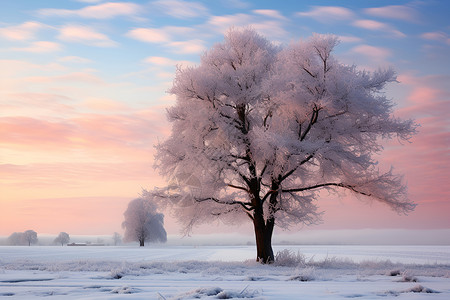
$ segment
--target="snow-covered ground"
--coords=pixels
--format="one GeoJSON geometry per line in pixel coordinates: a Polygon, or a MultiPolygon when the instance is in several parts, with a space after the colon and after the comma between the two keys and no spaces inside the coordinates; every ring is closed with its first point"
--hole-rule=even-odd
{"type": "Polygon", "coordinates": [[[100,247],[90,246],[80,247],[34,246],[0,247],[0,298],[28,299],[52,296],[51,299],[233,299],[243,298],[264,299],[433,299],[450,299],[450,246],[275,246],[273,250],[284,254],[276,264],[262,265],[254,262],[255,246],[154,246],[142,248],[136,247],[100,247]]]}

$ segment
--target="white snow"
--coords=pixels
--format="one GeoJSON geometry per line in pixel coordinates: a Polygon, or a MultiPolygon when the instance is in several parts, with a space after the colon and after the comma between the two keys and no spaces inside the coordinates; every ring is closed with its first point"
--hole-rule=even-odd
{"type": "Polygon", "coordinates": [[[33,299],[51,296],[51,299],[237,299],[241,298],[266,299],[450,299],[450,246],[275,246],[273,251],[278,252],[287,249],[282,265],[261,265],[254,262],[255,246],[152,246],[143,248],[126,246],[120,247],[102,247],[88,246],[82,247],[34,246],[6,247],[0,247],[0,298],[33,299]],[[289,254],[293,256],[289,266],[289,254]]]}

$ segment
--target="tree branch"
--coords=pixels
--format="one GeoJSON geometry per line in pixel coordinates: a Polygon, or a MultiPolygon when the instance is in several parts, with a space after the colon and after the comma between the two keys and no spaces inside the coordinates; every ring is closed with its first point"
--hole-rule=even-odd
{"type": "Polygon", "coordinates": [[[261,201],[261,203],[264,203],[267,198],[274,193],[278,192],[278,190],[269,190],[264,196],[261,201]]]}
{"type": "Polygon", "coordinates": [[[299,167],[307,162],[315,156],[312,154],[310,155],[302,161],[294,168],[288,172],[280,178],[279,183],[281,183],[283,181],[295,172],[298,168],[299,167]]]}
{"type": "Polygon", "coordinates": [[[251,211],[255,209],[254,208],[251,203],[238,201],[232,201],[224,202],[216,198],[212,197],[209,197],[200,199],[198,198],[194,198],[195,201],[200,203],[202,202],[209,201],[213,201],[220,204],[231,205],[239,204],[240,205],[247,211],[251,211]]]}
{"type": "Polygon", "coordinates": [[[248,188],[238,186],[231,184],[227,184],[227,186],[237,189],[242,190],[248,192],[250,191],[247,189],[248,188]]]}
{"type": "Polygon", "coordinates": [[[281,192],[286,192],[290,193],[295,192],[300,192],[308,190],[311,190],[324,187],[328,187],[333,186],[345,188],[350,190],[356,193],[366,196],[371,196],[373,195],[362,191],[358,191],[355,186],[342,183],[322,183],[324,184],[319,184],[307,187],[302,188],[288,189],[282,189],[281,192]]]}
{"type": "Polygon", "coordinates": [[[311,116],[311,119],[307,127],[301,136],[300,141],[302,141],[304,140],[306,136],[309,132],[312,126],[313,125],[317,122],[318,116],[319,110],[320,112],[320,107],[318,107],[315,103],[314,105],[313,112],[311,116]]]}

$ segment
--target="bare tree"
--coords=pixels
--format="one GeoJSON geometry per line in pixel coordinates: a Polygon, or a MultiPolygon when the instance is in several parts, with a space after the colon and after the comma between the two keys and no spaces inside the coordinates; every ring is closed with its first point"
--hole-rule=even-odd
{"type": "Polygon", "coordinates": [[[70,240],[70,237],[68,233],[64,232],[60,232],[58,236],[55,238],[54,243],[55,243],[61,244],[62,247],[64,244],[68,244],[70,240]]]}
{"type": "Polygon", "coordinates": [[[116,232],[114,232],[112,238],[114,242],[115,247],[116,246],[122,242],[122,238],[120,234],[116,232]]]}
{"type": "Polygon", "coordinates": [[[33,244],[34,244],[38,242],[37,233],[35,231],[31,230],[28,230],[23,233],[24,234],[24,238],[26,242],[27,242],[30,247],[32,243],[33,244]]]}
{"type": "Polygon", "coordinates": [[[162,213],[158,213],[156,205],[152,203],[149,199],[137,198],[130,202],[127,209],[124,214],[125,220],[121,226],[125,229],[124,240],[125,242],[134,241],[138,241],[141,247],[144,246],[145,242],[167,242],[167,234],[164,228],[164,216],[162,213]]]}
{"type": "Polygon", "coordinates": [[[203,55],[199,66],[178,69],[170,93],[177,97],[176,105],[168,109],[168,117],[172,124],[172,134],[167,140],[157,146],[156,165],[169,182],[168,186],[146,193],[160,199],[161,204],[172,206],[175,214],[188,232],[197,224],[219,218],[234,223],[247,218],[253,223],[257,248],[257,259],[265,264],[274,260],[271,242],[275,223],[285,229],[294,224],[314,224],[322,217],[315,204],[321,190],[336,191],[347,191],[357,196],[385,203],[399,213],[411,212],[415,206],[407,197],[402,178],[391,170],[380,171],[373,156],[381,151],[380,139],[394,138],[407,141],[415,131],[416,124],[411,120],[401,120],[392,116],[394,103],[383,94],[385,84],[396,81],[395,72],[391,69],[368,72],[338,62],[331,52],[338,42],[335,37],[327,35],[314,35],[309,39],[283,48],[276,46],[250,29],[228,31],[224,42],[215,45],[203,55]]]}

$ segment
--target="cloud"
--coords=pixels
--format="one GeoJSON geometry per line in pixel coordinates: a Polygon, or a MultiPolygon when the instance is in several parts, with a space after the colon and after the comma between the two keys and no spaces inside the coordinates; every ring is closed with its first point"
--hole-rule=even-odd
{"type": "Polygon", "coordinates": [[[249,15],[245,14],[237,14],[233,15],[213,16],[208,20],[207,25],[209,28],[213,27],[214,30],[219,32],[221,33],[225,33],[231,27],[240,27],[247,26],[253,22],[253,17],[249,15]]]}
{"type": "Polygon", "coordinates": [[[98,32],[90,27],[79,25],[66,25],[61,28],[58,37],[61,40],[67,42],[79,43],[99,47],[112,47],[117,46],[117,43],[113,41],[106,35],[98,32]]]}
{"type": "Polygon", "coordinates": [[[77,56],[66,56],[64,57],[59,58],[56,60],[60,62],[75,63],[80,64],[84,64],[92,62],[90,59],[85,58],[77,56]]]}
{"type": "Polygon", "coordinates": [[[196,39],[196,40],[183,41],[179,41],[171,42],[167,44],[171,49],[172,52],[182,54],[199,54],[207,50],[205,46],[204,45],[204,41],[196,39]]]}
{"type": "Polygon", "coordinates": [[[172,66],[176,65],[176,61],[173,60],[165,57],[157,57],[153,56],[151,57],[147,57],[144,61],[144,62],[149,63],[156,65],[163,66],[172,66]]]}
{"type": "MultiPolygon", "coordinates": [[[[212,16],[208,21],[206,25],[209,30],[213,30],[218,32],[224,34],[232,27],[237,28],[242,27],[246,27],[250,26],[262,34],[269,39],[276,41],[282,40],[288,36],[286,31],[283,26],[284,22],[277,19],[268,19],[264,17],[260,14],[256,15],[240,14],[236,14],[234,15],[212,16]]],[[[275,11],[271,11],[265,10],[265,13],[274,14],[275,11]]]]}
{"type": "Polygon", "coordinates": [[[374,16],[384,18],[396,19],[411,22],[417,22],[419,17],[417,11],[411,7],[407,6],[397,5],[392,5],[388,6],[372,8],[368,8],[364,10],[365,13],[374,16]]]}
{"type": "Polygon", "coordinates": [[[120,102],[111,99],[105,98],[89,97],[89,98],[85,100],[80,104],[83,106],[91,110],[101,112],[107,112],[118,111],[123,112],[127,110],[128,109],[126,105],[120,102]]]}
{"type": "Polygon", "coordinates": [[[162,12],[176,18],[183,19],[187,19],[207,16],[209,13],[208,9],[202,4],[198,2],[189,2],[178,0],[160,0],[153,3],[160,8],[162,12]]]}
{"type": "Polygon", "coordinates": [[[299,12],[295,15],[303,17],[310,17],[316,20],[321,22],[326,23],[334,21],[340,21],[352,19],[354,15],[353,11],[349,9],[344,7],[334,6],[312,6],[312,10],[305,12],[299,12]]]}
{"type": "Polygon", "coordinates": [[[407,151],[402,147],[389,145],[384,152],[386,156],[382,159],[394,163],[401,173],[405,173],[411,195],[417,198],[421,202],[435,201],[445,203],[450,199],[450,191],[448,187],[448,177],[450,166],[449,144],[450,140],[450,120],[447,115],[450,110],[450,93],[448,89],[449,75],[441,75],[419,76],[409,73],[397,76],[405,95],[403,106],[394,113],[403,118],[414,118],[419,125],[418,134],[411,139],[412,143],[406,145],[407,151]]]}
{"type": "Polygon", "coordinates": [[[206,48],[203,41],[199,39],[184,41],[173,41],[172,35],[184,35],[183,33],[187,32],[191,32],[191,30],[184,27],[166,27],[162,28],[137,28],[129,31],[126,35],[131,38],[144,42],[149,43],[158,43],[170,48],[172,53],[193,54],[197,54],[202,52],[206,50],[206,48]]]}
{"type": "Polygon", "coordinates": [[[76,10],[60,9],[42,9],[38,11],[38,14],[42,16],[75,17],[87,18],[96,19],[109,19],[114,18],[120,16],[133,16],[138,14],[142,9],[140,5],[134,3],[118,2],[109,2],[101,4],[92,6],[88,6],[81,9],[76,10]]]}
{"type": "Polygon", "coordinates": [[[30,83],[41,83],[60,82],[64,82],[79,83],[93,85],[104,85],[107,83],[103,79],[88,72],[73,72],[65,74],[56,76],[33,76],[25,78],[24,81],[30,83]]]}
{"type": "Polygon", "coordinates": [[[126,34],[127,36],[137,40],[149,43],[165,43],[170,41],[170,36],[165,30],[153,28],[137,28],[132,30],[131,30],[126,34]]]}
{"type": "Polygon", "coordinates": [[[287,20],[287,18],[283,16],[280,12],[276,10],[264,9],[260,9],[258,10],[254,10],[252,11],[253,13],[268,17],[276,19],[285,20],[287,20]]]}
{"type": "Polygon", "coordinates": [[[0,112],[0,116],[33,116],[36,118],[47,118],[56,116],[59,118],[72,115],[75,111],[73,99],[63,95],[54,93],[30,92],[2,92],[0,99],[0,112]]]}
{"type": "Polygon", "coordinates": [[[71,124],[54,123],[47,121],[24,117],[5,117],[0,119],[0,135],[1,137],[0,144],[4,145],[13,144],[20,144],[23,146],[27,144],[30,146],[38,144],[42,142],[54,144],[64,143],[68,141],[67,138],[72,130],[71,124]]]}
{"type": "Polygon", "coordinates": [[[352,23],[353,26],[370,30],[375,31],[383,31],[391,34],[397,37],[405,37],[406,35],[389,25],[378,21],[363,19],[365,20],[357,20],[352,23]]]}
{"type": "Polygon", "coordinates": [[[143,60],[146,64],[147,63],[157,66],[168,66],[173,67],[177,65],[188,66],[194,65],[195,64],[189,61],[179,61],[170,59],[166,57],[152,56],[150,57],[148,57],[143,60]]]}
{"type": "Polygon", "coordinates": [[[440,75],[418,77],[411,74],[400,74],[398,77],[398,81],[409,88],[409,92],[406,98],[408,102],[407,107],[400,109],[403,114],[407,113],[411,116],[425,116],[423,115],[431,116],[431,115],[444,117],[443,118],[447,124],[441,128],[450,128],[450,119],[446,118],[446,114],[450,108],[450,93],[446,88],[447,84],[450,79],[449,76],[438,76],[440,75]]]}
{"type": "Polygon", "coordinates": [[[437,31],[435,32],[427,32],[422,34],[421,37],[422,38],[424,39],[436,41],[444,43],[448,45],[450,45],[450,36],[446,33],[441,31],[437,31]]]}
{"type": "Polygon", "coordinates": [[[60,71],[66,69],[62,65],[55,63],[41,64],[33,63],[28,61],[22,60],[16,60],[0,59],[0,68],[3,72],[0,72],[0,78],[3,80],[8,78],[20,76],[24,72],[32,70],[42,72],[42,70],[51,71],[60,71]]]}
{"type": "Polygon", "coordinates": [[[45,25],[37,22],[29,21],[15,26],[11,26],[0,28],[0,37],[2,37],[11,40],[23,41],[26,40],[34,39],[37,32],[42,29],[47,27],[49,27],[45,25]]]}
{"type": "MultiPolygon", "coordinates": [[[[153,150],[153,145],[157,136],[161,136],[167,132],[164,110],[159,109],[151,111],[139,111],[117,114],[80,114],[63,119],[48,120],[31,117],[0,117],[0,144],[3,149],[10,149],[30,152],[30,146],[34,154],[40,151],[59,153],[55,158],[64,157],[68,158],[69,152],[82,151],[91,158],[98,157],[102,160],[108,160],[108,157],[127,157],[131,160],[147,157],[153,150]]],[[[90,104],[103,102],[102,107],[114,105],[118,108],[119,103],[106,99],[90,99],[90,104]]]]}
{"type": "Polygon", "coordinates": [[[34,53],[47,53],[60,51],[62,48],[60,44],[54,42],[46,41],[35,41],[37,42],[32,42],[30,46],[18,48],[13,48],[14,51],[18,51],[34,53]]]}
{"type": "Polygon", "coordinates": [[[345,35],[347,36],[341,35],[338,36],[339,41],[346,43],[350,43],[361,42],[362,40],[361,38],[354,36],[353,36],[345,35]]]}
{"type": "Polygon", "coordinates": [[[352,52],[367,56],[376,61],[383,61],[388,57],[391,55],[391,51],[389,49],[367,45],[360,45],[351,49],[351,53],[352,52]]]}

